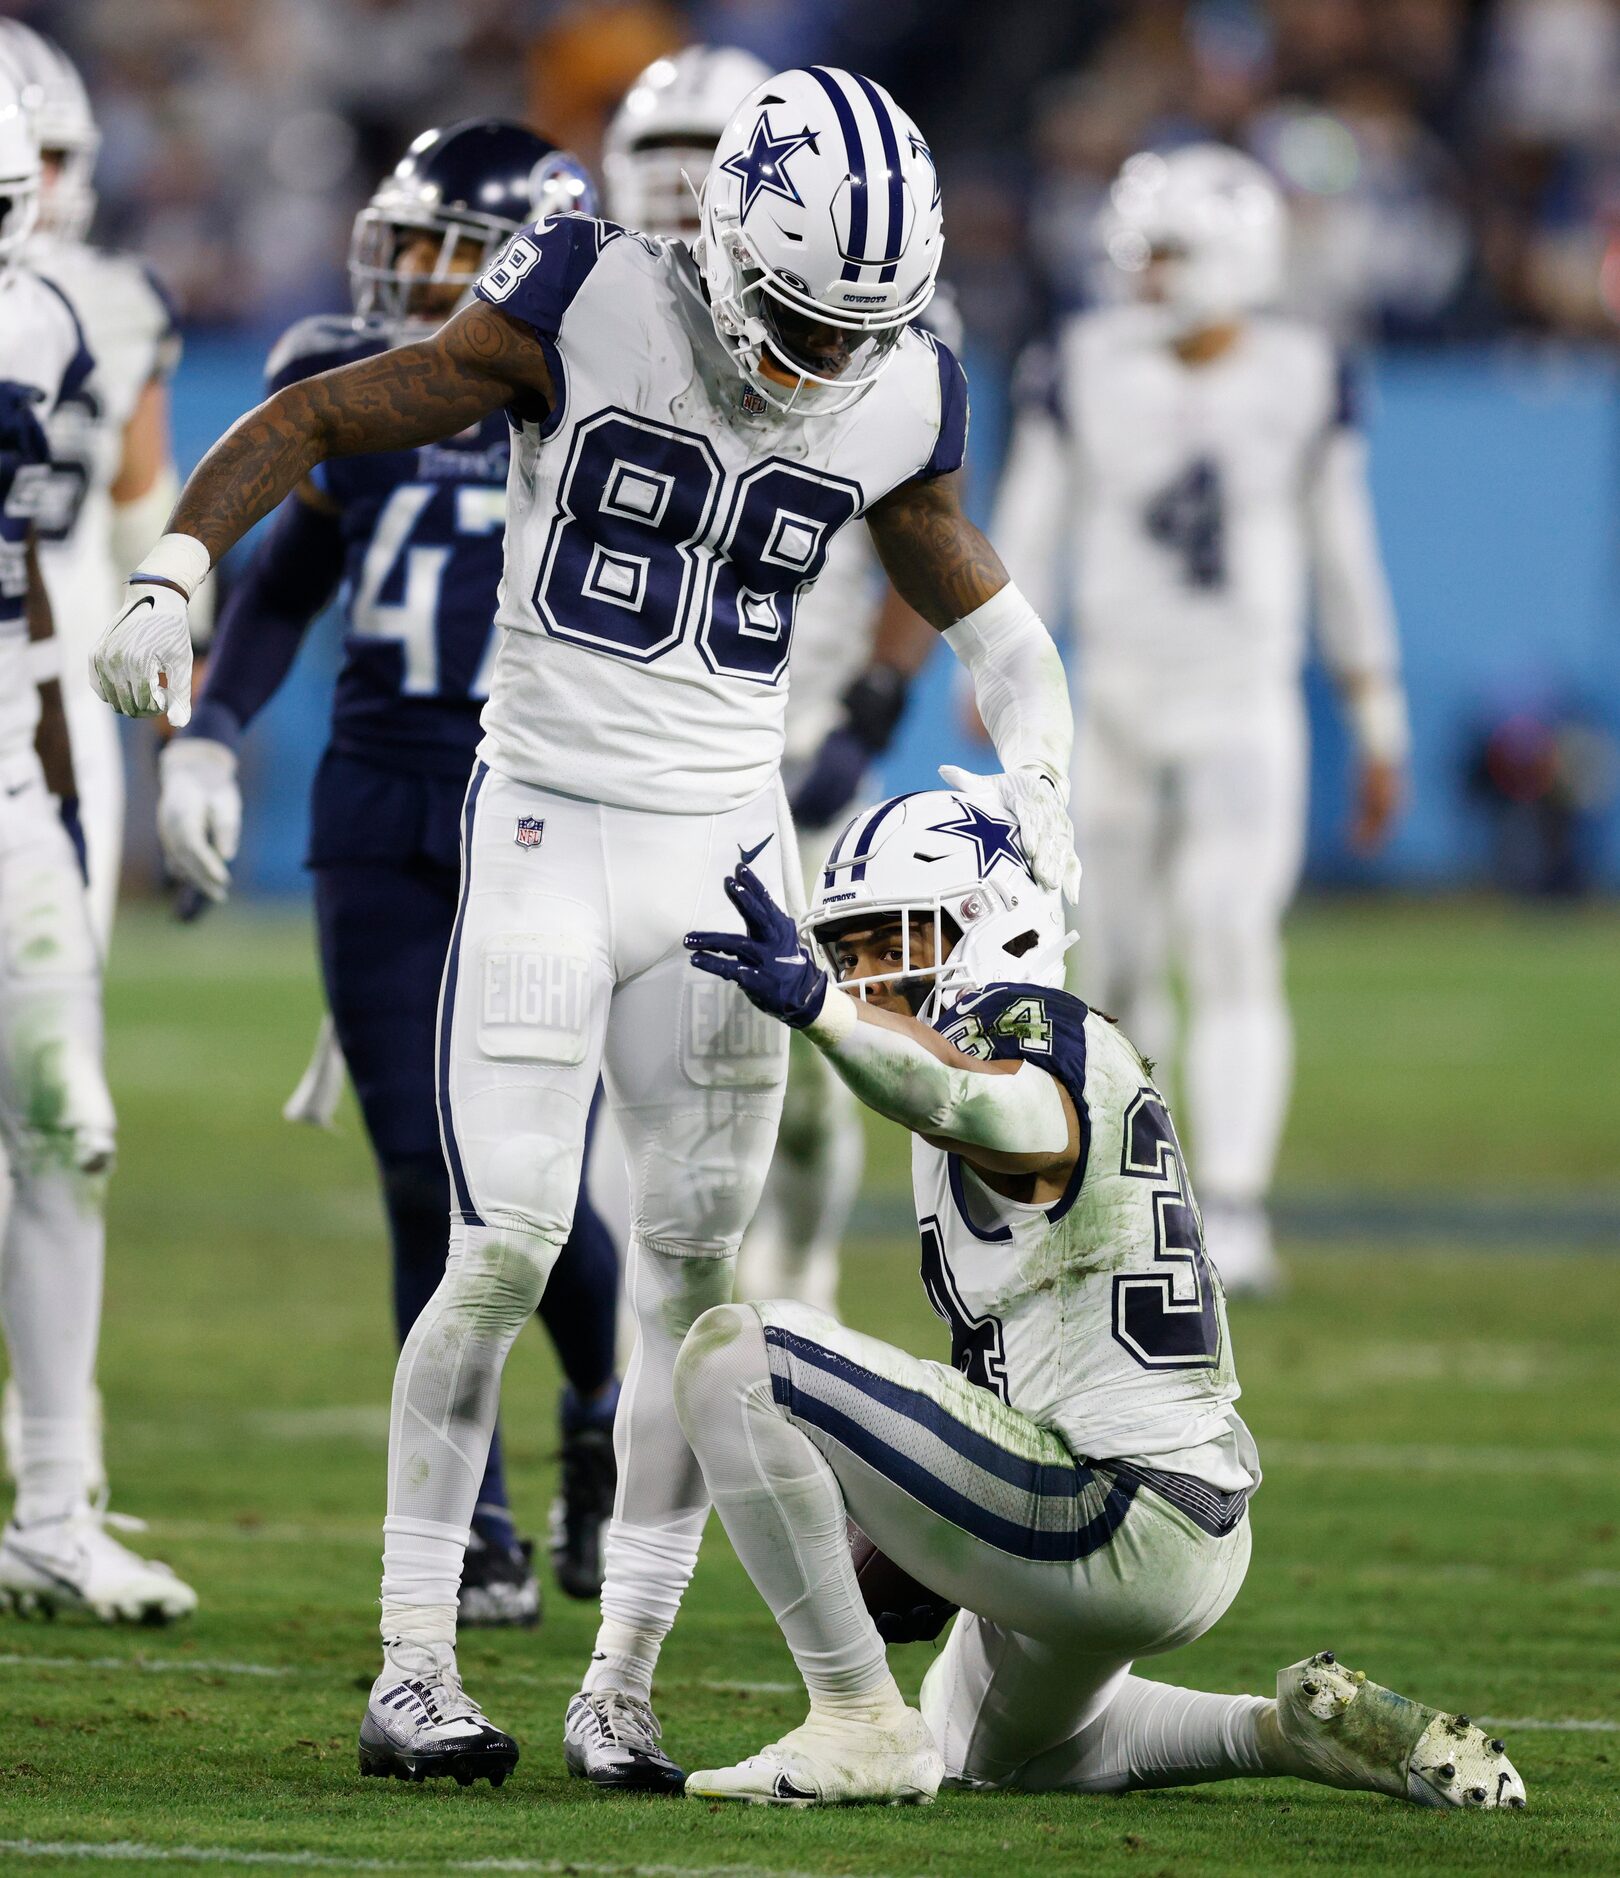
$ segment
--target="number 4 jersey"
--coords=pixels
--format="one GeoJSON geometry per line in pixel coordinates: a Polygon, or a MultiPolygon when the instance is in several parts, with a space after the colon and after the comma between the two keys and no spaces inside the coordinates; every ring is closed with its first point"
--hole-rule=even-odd
{"type": "Polygon", "coordinates": [[[913,1175],[928,1299],[951,1327],[953,1363],[968,1376],[1062,1437],[1076,1454],[1087,1459],[1133,1459],[1234,1492],[1259,1484],[1253,1444],[1234,1407],[1238,1394],[1220,1280],[1203,1252],[1201,1223],[1171,1119],[1141,1057],[1118,1027],[1067,993],[1035,986],[999,985],[959,1003],[937,1026],[962,1053],[984,1059],[1020,1057],[1059,1078],[1074,1103],[1082,1129],[1081,1155],[1064,1195],[1052,1206],[1014,1202],[991,1191],[958,1157],[913,1139],[913,1175]]]}
{"type": "Polygon", "coordinates": [[[741,805],[769,785],[781,757],[787,673],[798,597],[819,575],[835,532],[900,484],[960,467],[968,418],[965,380],[950,351],[915,330],[905,335],[875,387],[842,414],[781,417],[744,383],[716,336],[691,253],[679,243],[656,243],[607,223],[566,215],[516,235],[479,281],[477,294],[535,335],[549,362],[557,398],[549,414],[511,408],[514,433],[500,639],[480,755],[518,780],[623,806],[706,813],[741,805]]]}

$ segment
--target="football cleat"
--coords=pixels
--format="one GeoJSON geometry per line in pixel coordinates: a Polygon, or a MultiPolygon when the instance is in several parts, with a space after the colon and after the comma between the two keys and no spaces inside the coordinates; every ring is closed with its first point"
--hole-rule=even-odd
{"type": "Polygon", "coordinates": [[[1278,1674],[1277,1717],[1282,1736],[1300,1758],[1304,1775],[1332,1786],[1379,1791],[1430,1807],[1521,1808],[1525,1803],[1525,1784],[1506,1756],[1503,1742],[1490,1738],[1464,1714],[1447,1714],[1398,1694],[1339,1664],[1333,1652],[1321,1652],[1278,1674]]]}
{"type": "Polygon", "coordinates": [[[681,1793],[687,1777],[660,1746],[661,1729],[648,1702],[615,1690],[577,1693],[569,1703],[565,1721],[564,1741],[565,1763],[570,1774],[607,1789],[671,1793],[681,1793]]]}
{"type": "Polygon", "coordinates": [[[603,1533],[613,1507],[617,1478],[611,1423],[565,1428],[561,1451],[562,1486],[551,1507],[551,1562],[560,1588],[571,1598],[594,1601],[600,1594],[603,1576],[603,1533]]]}
{"type": "Polygon", "coordinates": [[[518,1762],[519,1750],[513,1738],[493,1726],[463,1690],[452,1644],[418,1644],[396,1639],[386,1642],[384,1667],[373,1686],[359,1736],[359,1768],[361,1775],[417,1782],[450,1775],[463,1787],[482,1777],[498,1788],[518,1762]]]}
{"type": "Polygon", "coordinates": [[[22,1615],[52,1617],[64,1612],[87,1611],[105,1622],[162,1625],[195,1611],[198,1595],[165,1564],[139,1556],[112,1537],[95,1511],[85,1508],[70,1517],[20,1526],[9,1522],[0,1536],[0,1605],[22,1615]]]}
{"type": "Polygon", "coordinates": [[[458,1601],[458,1623],[462,1628],[535,1627],[541,1620],[541,1593],[532,1565],[533,1543],[525,1539],[508,1546],[492,1545],[474,1526],[465,1557],[458,1601]]]}
{"type": "Polygon", "coordinates": [[[755,1755],[731,1767],[694,1772],[684,1788],[689,1797],[801,1808],[856,1804],[906,1805],[932,1803],[944,1775],[944,1764],[932,1735],[918,1710],[907,1708],[895,1726],[812,1716],[805,1723],[755,1755]]]}

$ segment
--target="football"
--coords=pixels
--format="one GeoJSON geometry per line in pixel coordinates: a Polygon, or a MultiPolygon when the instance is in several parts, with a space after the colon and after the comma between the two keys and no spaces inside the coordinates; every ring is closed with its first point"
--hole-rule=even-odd
{"type": "Polygon", "coordinates": [[[936,1594],[892,1562],[851,1519],[848,1523],[848,1540],[863,1601],[885,1643],[933,1641],[960,1607],[936,1594]]]}

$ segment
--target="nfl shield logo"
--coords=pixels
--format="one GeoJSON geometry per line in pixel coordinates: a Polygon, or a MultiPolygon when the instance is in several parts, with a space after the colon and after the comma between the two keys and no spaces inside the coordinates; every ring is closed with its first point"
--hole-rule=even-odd
{"type": "Polygon", "coordinates": [[[537,848],[542,842],[545,825],[544,819],[527,816],[516,819],[515,841],[518,846],[528,849],[537,848]]]}
{"type": "Polygon", "coordinates": [[[741,400],[742,409],[750,415],[763,415],[768,409],[767,401],[761,394],[750,387],[742,391],[741,400]]]}

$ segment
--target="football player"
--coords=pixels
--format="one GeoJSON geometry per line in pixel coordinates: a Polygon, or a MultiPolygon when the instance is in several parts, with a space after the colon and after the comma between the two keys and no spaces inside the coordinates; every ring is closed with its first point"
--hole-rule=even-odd
{"type": "Polygon", "coordinates": [[[18,263],[39,209],[42,165],[22,87],[0,50],[0,664],[0,1120],[12,1191],[0,1260],[0,1317],[16,1390],[15,1503],[0,1539],[0,1603],[23,1612],[88,1611],[107,1621],[164,1621],[194,1610],[196,1595],[165,1566],[142,1559],[111,1537],[89,1495],[96,1438],[91,1407],[104,1255],[103,1199],[115,1147],[115,1118],[103,1074],[99,955],[87,899],[59,657],[36,545],[35,505],[49,497],[52,469],[44,426],[62,402],[81,395],[94,370],[76,314],[60,288],[18,263]]]}
{"type": "MultiPolygon", "coordinates": [[[[43,185],[38,222],[25,254],[30,266],[63,289],[81,315],[96,371],[77,397],[60,403],[48,423],[53,465],[36,520],[42,566],[63,647],[63,686],[79,787],[95,926],[104,957],[114,919],[123,842],[124,778],[118,727],[88,683],[88,656],[125,577],[171,510],[179,485],[170,443],[168,383],[180,359],[180,337],[172,305],[150,269],[136,256],[95,246],[87,239],[96,201],[92,178],[101,136],[81,77],[59,47],[18,20],[0,20],[0,48],[20,71],[42,149],[43,185]]],[[[200,642],[207,634],[206,606],[193,606],[191,622],[200,642]]]]}
{"type": "MultiPolygon", "coordinates": [[[[784,727],[783,771],[807,894],[842,821],[899,724],[910,682],[935,645],[935,635],[883,579],[866,529],[851,526],[833,541],[822,574],[799,606],[784,727]]],[[[830,1311],[836,1309],[840,1241],[860,1186],[865,1142],[853,1099],[815,1050],[791,1038],[782,1119],[770,1173],[742,1248],[738,1281],[746,1296],[797,1297],[830,1311]]],[[[770,74],[761,61],[738,49],[692,46],[654,62],[633,85],[607,127],[603,161],[608,211],[615,220],[658,238],[689,238],[699,231],[693,181],[706,173],[719,138],[740,101],[770,74]]],[[[941,284],[919,323],[957,353],[962,331],[948,292],[941,284]]]]}
{"type": "Polygon", "coordinates": [[[1264,1207],[1286,1109],[1292,1059],[1280,930],[1302,859],[1307,770],[1300,673],[1308,589],[1314,583],[1318,644],[1340,687],[1360,761],[1355,844],[1370,849],[1385,835],[1401,802],[1408,735],[1395,629],[1367,494],[1366,451],[1344,375],[1322,333],[1262,312],[1281,286],[1285,217],[1279,192],[1259,165],[1232,149],[1203,144],[1127,162],[1101,229],[1124,302],[1069,319],[1027,387],[996,509],[996,531],[1012,568],[1048,602],[1058,557],[1072,546],[1068,583],[1078,635],[1075,812],[1089,888],[1080,910],[1086,984],[1156,1059],[1172,1053],[1171,965],[1178,966],[1187,1002],[1182,1077],[1212,1256],[1231,1290],[1268,1290],[1279,1276],[1264,1207]]]}
{"type": "Polygon", "coordinates": [[[799,1806],[930,1800],[943,1777],[974,1786],[1097,1792],[1281,1773],[1443,1805],[1523,1804],[1523,1785],[1497,1742],[1467,1721],[1395,1695],[1320,1653],[1280,1673],[1276,1700],[1196,1693],[1134,1676],[1133,1661],[1187,1644],[1216,1623],[1240,1589],[1250,1553],[1247,1500],[1261,1478],[1255,1447],[1241,1419],[1220,1278],[1206,1257],[1197,1206],[1169,1112],[1141,1055],[1111,1021],[1063,991],[1063,909],[1027,867],[1017,827],[993,806],[965,794],[922,791],[859,813],[834,844],[806,927],[836,984],[754,873],[739,864],[725,885],[744,929],[689,934],[692,961],[810,1040],[866,1105],[911,1131],[924,1288],[951,1333],[951,1364],[923,1361],[790,1301],[713,1308],[693,1326],[676,1364],[675,1402],[733,1546],[779,1622],[811,1696],[808,1721],[743,1763],[690,1776],[689,1795],[799,1806]],[[894,1683],[854,1563],[846,1517],[920,1593],[963,1609],[912,1710],[894,1683]]]}
{"type": "MultiPolygon", "coordinates": [[[[450,1193],[435,1110],[434,1039],[438,986],[457,906],[459,809],[473,763],[493,646],[509,456],[507,421],[498,412],[440,445],[323,463],[298,485],[224,609],[204,692],[191,721],[164,749],[158,822],[169,870],[213,900],[225,899],[241,816],[236,753],[243,732],[284,679],[306,630],[342,585],[349,631],[333,704],[332,735],[315,783],[309,856],[326,991],[337,1042],[351,1072],[379,1168],[392,1244],[396,1325],[402,1342],[443,1275],[450,1193]]],[[[422,134],[357,218],[349,263],[355,313],[301,320],[270,354],[269,391],[426,335],[461,302],[492,255],[530,217],[593,207],[590,183],[577,158],[515,124],[479,118],[422,134]]],[[[600,1533],[611,1507],[617,1257],[606,1230],[582,1192],[569,1237],[540,1307],[569,1382],[561,1404],[564,1491],[554,1522],[555,1564],[565,1591],[586,1598],[600,1592],[600,1533]]],[[[510,1515],[497,1430],[483,1471],[458,1598],[462,1624],[531,1624],[539,1616],[539,1585],[510,1515]]]]}
{"type": "Polygon", "coordinates": [[[996,784],[1043,879],[1072,885],[1077,870],[1065,800],[1072,719],[1057,649],[959,503],[967,387],[951,353],[909,329],[929,300],[941,252],[940,198],[927,142],[881,87],[858,75],[820,66],[780,73],[754,92],[729,123],[704,184],[701,235],[694,249],[575,215],[520,232],[479,279],[476,299],[431,337],[299,382],[243,418],[199,466],[95,655],[100,689],[124,713],[190,715],[187,598],[215,558],[323,459],[420,447],[504,411],[514,434],[497,652],[462,823],[462,889],[443,986],[436,1074],[453,1201],[447,1274],[407,1339],[396,1379],[382,1615],[385,1660],[361,1734],[367,1772],[504,1778],[518,1751],[463,1692],[454,1657],[456,1585],[508,1347],[539,1299],[572,1220],[587,1113],[600,1069],[629,1153],[633,1220],[625,1280],[638,1333],[614,1431],[619,1470],[596,1649],[564,1728],[570,1770],[605,1786],[680,1789],[650,1704],[653,1668],[696,1561],[708,1496],[672,1406],[674,1356],[694,1319],[729,1296],[737,1246],[767,1170],[780,1108],[785,1038],[731,987],[693,977],[682,936],[724,910],[717,860],[744,855],[776,893],[794,863],[777,773],[795,605],[842,525],[864,514],[891,581],[969,663],[1004,772],[996,784]]]}

